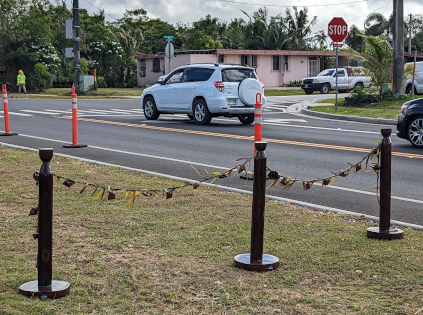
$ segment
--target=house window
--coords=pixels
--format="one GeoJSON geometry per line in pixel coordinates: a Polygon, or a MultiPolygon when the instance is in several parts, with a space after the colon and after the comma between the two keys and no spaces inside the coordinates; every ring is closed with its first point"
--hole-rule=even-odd
{"type": "Polygon", "coordinates": [[[273,71],[279,71],[280,69],[280,56],[273,56],[273,71]]]}
{"type": "Polygon", "coordinates": [[[160,68],[160,60],[159,58],[155,58],[154,60],[153,58],[153,70],[151,71],[155,72],[159,72],[161,71],[160,68]]]}
{"type": "Polygon", "coordinates": [[[218,62],[220,63],[224,63],[224,55],[219,55],[218,58],[218,62]]]}
{"type": "Polygon", "coordinates": [[[252,55],[252,67],[257,67],[258,65],[258,60],[257,55],[252,55]]]}
{"type": "Polygon", "coordinates": [[[248,65],[248,55],[241,55],[241,65],[248,65]]]}
{"type": "Polygon", "coordinates": [[[288,56],[284,56],[284,71],[289,71],[289,69],[288,56]]]}

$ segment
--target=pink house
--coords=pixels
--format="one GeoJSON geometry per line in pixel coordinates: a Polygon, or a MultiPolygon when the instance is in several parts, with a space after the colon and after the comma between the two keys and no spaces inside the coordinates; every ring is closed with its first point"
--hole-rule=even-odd
{"type": "MultiPolygon", "coordinates": [[[[277,50],[244,50],[222,49],[217,49],[213,50],[187,51],[176,52],[169,62],[164,52],[155,54],[144,54],[140,53],[135,56],[137,63],[137,77],[139,86],[148,86],[154,84],[160,76],[167,74],[174,69],[183,65],[197,63],[220,63],[241,64],[250,66],[255,68],[260,79],[266,87],[279,87],[288,84],[292,81],[301,81],[303,78],[315,75],[324,69],[324,59],[328,57],[335,57],[335,51],[299,51],[277,50]]],[[[349,64],[347,60],[339,55],[339,67],[349,64]]]]}

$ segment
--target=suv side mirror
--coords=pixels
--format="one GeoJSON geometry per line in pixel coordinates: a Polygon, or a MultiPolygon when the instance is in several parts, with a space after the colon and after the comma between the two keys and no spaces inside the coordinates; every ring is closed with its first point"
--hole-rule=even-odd
{"type": "Polygon", "coordinates": [[[159,77],[157,82],[160,84],[163,84],[165,80],[166,76],[161,76],[159,77]]]}

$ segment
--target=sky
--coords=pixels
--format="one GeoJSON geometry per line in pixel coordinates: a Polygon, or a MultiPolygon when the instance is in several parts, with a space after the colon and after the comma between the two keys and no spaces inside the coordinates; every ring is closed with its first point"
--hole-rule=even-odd
{"type": "MultiPolygon", "coordinates": [[[[300,9],[307,5],[310,19],[317,15],[316,24],[313,29],[313,34],[323,29],[327,34],[328,24],[333,17],[342,17],[346,22],[349,29],[354,23],[359,29],[363,29],[364,20],[368,14],[375,12],[383,13],[387,18],[393,12],[393,0],[325,0],[321,1],[299,0],[186,0],[79,0],[79,6],[88,10],[89,14],[98,13],[100,8],[105,10],[106,20],[111,21],[122,17],[126,9],[131,10],[143,8],[148,12],[147,17],[160,19],[174,25],[179,22],[187,24],[197,21],[209,14],[213,17],[217,17],[222,22],[228,22],[234,18],[247,18],[243,11],[250,15],[264,5],[269,11],[270,16],[281,14],[285,17],[285,10],[295,5],[300,9]]],[[[423,0],[403,0],[404,6],[404,16],[408,19],[409,14],[423,14],[423,0]]],[[[68,8],[72,9],[72,0],[66,0],[68,8]]]]}

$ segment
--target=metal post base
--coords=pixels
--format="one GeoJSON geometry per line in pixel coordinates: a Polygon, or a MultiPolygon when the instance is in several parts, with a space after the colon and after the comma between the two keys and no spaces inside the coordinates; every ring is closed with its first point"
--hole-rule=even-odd
{"type": "Polygon", "coordinates": [[[19,135],[17,133],[0,133],[0,136],[10,136],[19,135]]]}
{"type": "Polygon", "coordinates": [[[388,230],[382,230],[381,231],[379,227],[372,227],[367,229],[367,236],[368,238],[381,239],[385,239],[389,240],[396,239],[403,239],[403,231],[400,229],[395,228],[391,228],[388,230]]]}
{"type": "Polygon", "coordinates": [[[279,265],[279,258],[271,255],[265,254],[262,255],[262,260],[250,260],[250,253],[245,254],[241,254],[234,257],[235,266],[244,269],[252,271],[267,271],[276,270],[279,265]]]}
{"type": "Polygon", "coordinates": [[[87,145],[83,144],[78,144],[76,145],[70,144],[68,145],[63,145],[64,148],[76,148],[87,147],[87,145]]]}
{"type": "Polygon", "coordinates": [[[53,298],[54,299],[61,298],[69,295],[70,291],[70,285],[68,282],[56,280],[52,280],[52,286],[38,286],[38,280],[34,280],[36,281],[32,281],[22,284],[19,288],[19,293],[29,297],[53,298]]]}

